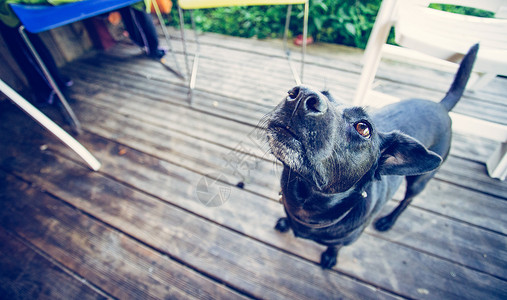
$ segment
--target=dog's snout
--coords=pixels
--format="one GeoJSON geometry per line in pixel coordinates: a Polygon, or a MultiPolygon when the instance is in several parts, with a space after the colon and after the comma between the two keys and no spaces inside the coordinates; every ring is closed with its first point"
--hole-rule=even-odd
{"type": "Polygon", "coordinates": [[[307,87],[303,86],[297,86],[290,90],[288,93],[287,101],[297,103],[297,110],[301,112],[305,115],[312,115],[314,116],[322,114],[326,112],[328,107],[323,95],[307,87]]]}

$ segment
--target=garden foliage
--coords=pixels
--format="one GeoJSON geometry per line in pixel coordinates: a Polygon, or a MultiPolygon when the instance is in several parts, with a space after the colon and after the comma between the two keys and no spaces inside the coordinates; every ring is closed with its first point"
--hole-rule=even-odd
{"type": "MultiPolygon", "coordinates": [[[[311,36],[317,41],[347,45],[364,49],[380,6],[382,0],[310,0],[309,36],[311,36]]],[[[252,6],[248,7],[242,6],[195,10],[194,15],[196,25],[198,30],[209,32],[214,32],[243,37],[272,38],[278,38],[283,37],[287,8],[284,4],[276,6],[252,6]]],[[[290,38],[303,33],[303,5],[294,5],[292,10],[290,28],[290,38]]],[[[446,10],[466,14],[474,14],[474,11],[468,8],[432,4],[433,8],[446,10]]],[[[171,25],[177,26],[177,11],[173,9],[171,25]]],[[[189,15],[185,14],[185,24],[190,24],[189,15]]],[[[388,42],[393,44],[394,36],[391,32],[388,42]]],[[[486,12],[479,12],[479,16],[491,16],[486,12]]]]}

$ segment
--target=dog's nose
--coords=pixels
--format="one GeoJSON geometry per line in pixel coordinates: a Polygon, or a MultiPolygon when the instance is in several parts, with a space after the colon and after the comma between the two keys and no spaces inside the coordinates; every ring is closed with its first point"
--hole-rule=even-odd
{"type": "Polygon", "coordinates": [[[287,101],[297,103],[297,110],[302,112],[306,115],[314,115],[314,116],[322,114],[326,112],[328,107],[325,99],[324,98],[325,96],[320,93],[315,91],[310,88],[303,86],[297,86],[288,92],[287,101]]]}

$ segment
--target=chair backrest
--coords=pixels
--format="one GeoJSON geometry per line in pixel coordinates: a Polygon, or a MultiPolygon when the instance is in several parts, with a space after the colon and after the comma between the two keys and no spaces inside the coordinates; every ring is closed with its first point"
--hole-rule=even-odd
{"type": "Polygon", "coordinates": [[[480,72],[481,79],[474,84],[474,88],[479,88],[498,74],[507,75],[507,20],[501,19],[507,13],[507,0],[383,0],[363,58],[364,66],[354,99],[355,105],[362,105],[366,100],[366,95],[370,88],[380,61],[382,49],[387,39],[391,27],[395,27],[396,42],[400,45],[447,61],[459,62],[463,56],[472,45],[479,42],[481,46],[473,70],[480,72]],[[477,8],[497,13],[494,18],[481,18],[450,13],[429,8],[430,3],[449,4],[477,8]]]}
{"type": "MultiPolygon", "coordinates": [[[[444,4],[460,6],[469,7],[480,9],[492,12],[496,14],[503,14],[507,12],[507,1],[503,0],[406,0],[403,2],[408,2],[415,3],[427,7],[430,3],[440,4],[444,4]]],[[[504,17],[502,16],[495,16],[498,17],[504,17]]]]}
{"type": "Polygon", "coordinates": [[[479,42],[481,46],[476,64],[477,70],[487,71],[502,68],[498,74],[503,74],[507,72],[507,26],[507,19],[486,18],[456,14],[429,8],[426,6],[430,3],[455,4],[498,12],[503,10],[507,1],[491,0],[487,1],[483,0],[476,1],[470,0],[459,1],[455,0],[403,0],[398,2],[395,26],[396,42],[405,47],[412,48],[449,61],[458,61],[471,45],[479,42]]]}
{"type": "Polygon", "coordinates": [[[181,8],[186,10],[193,9],[198,9],[211,8],[233,6],[248,6],[271,5],[278,5],[299,4],[303,4],[309,0],[179,0],[178,4],[181,8]]]}

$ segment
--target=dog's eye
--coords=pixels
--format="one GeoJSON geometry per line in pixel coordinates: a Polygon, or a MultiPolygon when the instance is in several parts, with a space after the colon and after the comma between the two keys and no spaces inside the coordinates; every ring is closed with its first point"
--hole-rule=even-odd
{"type": "Polygon", "coordinates": [[[366,138],[370,138],[371,134],[371,131],[370,126],[368,123],[364,122],[361,121],[361,122],[356,123],[355,126],[356,131],[362,136],[366,138]]]}

